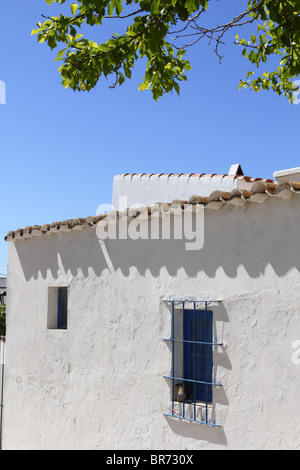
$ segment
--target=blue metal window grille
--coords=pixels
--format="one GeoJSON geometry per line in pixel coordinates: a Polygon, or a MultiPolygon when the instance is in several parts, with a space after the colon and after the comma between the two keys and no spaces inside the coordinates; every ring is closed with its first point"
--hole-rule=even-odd
{"type": "Polygon", "coordinates": [[[59,287],[58,290],[58,301],[57,322],[57,328],[60,329],[67,329],[67,322],[68,300],[68,288],[66,287],[59,287]]]}
{"type": "Polygon", "coordinates": [[[171,412],[164,413],[164,415],[183,419],[213,426],[219,426],[209,418],[209,407],[213,401],[213,388],[222,385],[218,382],[214,382],[213,377],[213,347],[222,345],[213,341],[213,311],[208,309],[208,305],[221,301],[175,300],[164,300],[171,304],[172,325],[170,338],[164,338],[165,341],[171,342],[172,354],[172,370],[171,375],[165,375],[164,377],[171,380],[172,400],[171,412]],[[200,405],[205,414],[199,418],[199,412],[196,412],[200,405]],[[176,390],[181,386],[180,401],[176,395],[176,390]],[[175,309],[179,309],[183,312],[179,317],[175,315],[175,309]],[[176,409],[175,404],[181,401],[181,407],[176,409]],[[180,320],[182,325],[177,325],[180,320]]]}

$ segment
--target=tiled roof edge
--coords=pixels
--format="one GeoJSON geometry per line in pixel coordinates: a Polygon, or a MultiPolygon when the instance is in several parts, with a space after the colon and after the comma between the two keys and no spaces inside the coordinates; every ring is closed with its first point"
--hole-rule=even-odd
{"type": "Polygon", "coordinates": [[[95,227],[99,221],[107,218],[107,221],[120,219],[125,216],[132,218],[139,216],[144,216],[149,217],[155,213],[178,210],[184,210],[188,207],[198,205],[204,206],[207,209],[218,210],[225,204],[236,206],[243,206],[246,202],[257,203],[262,203],[271,198],[291,199],[295,194],[300,193],[300,183],[286,181],[278,184],[270,181],[258,180],[253,185],[250,192],[245,190],[237,189],[233,189],[230,193],[218,190],[214,191],[207,197],[199,195],[193,195],[187,200],[175,200],[169,203],[162,202],[150,207],[145,207],[134,209],[131,208],[124,211],[113,211],[108,214],[103,214],[96,216],[90,216],[86,218],[76,218],[39,226],[28,226],[23,229],[8,232],[4,240],[9,241],[20,240],[33,237],[56,233],[63,233],[82,230],[86,227],[95,227]]]}

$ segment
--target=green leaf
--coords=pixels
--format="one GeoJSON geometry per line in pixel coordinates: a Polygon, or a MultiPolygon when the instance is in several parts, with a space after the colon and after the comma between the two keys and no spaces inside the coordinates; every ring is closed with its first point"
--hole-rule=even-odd
{"type": "Polygon", "coordinates": [[[189,13],[191,13],[195,11],[197,9],[195,0],[187,0],[184,5],[186,9],[187,9],[189,13]]]}
{"type": "Polygon", "coordinates": [[[73,15],[75,15],[76,12],[79,7],[80,6],[76,3],[72,3],[70,6],[71,10],[73,15]]]}
{"type": "Polygon", "coordinates": [[[43,32],[43,28],[38,28],[40,29],[36,29],[32,30],[31,35],[32,37],[32,35],[40,33],[42,30],[43,32]]]}
{"type": "Polygon", "coordinates": [[[124,75],[121,73],[120,72],[118,82],[121,87],[122,83],[124,83],[125,79],[124,75]]]}
{"type": "Polygon", "coordinates": [[[253,49],[252,49],[249,55],[249,59],[253,64],[256,60],[256,55],[253,49]]]}
{"type": "Polygon", "coordinates": [[[139,91],[141,91],[149,89],[150,85],[150,82],[146,80],[147,81],[145,81],[138,86],[139,91]]]}
{"type": "Polygon", "coordinates": [[[62,60],[64,54],[66,50],[66,48],[65,48],[60,51],[59,52],[57,55],[57,58],[53,60],[56,61],[62,60]]]}

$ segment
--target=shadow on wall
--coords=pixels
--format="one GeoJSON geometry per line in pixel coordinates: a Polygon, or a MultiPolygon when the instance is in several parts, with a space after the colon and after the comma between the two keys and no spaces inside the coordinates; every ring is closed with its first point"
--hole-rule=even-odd
{"type": "Polygon", "coordinates": [[[87,228],[80,232],[43,236],[14,243],[26,279],[37,278],[40,272],[44,279],[48,277],[50,271],[52,278],[57,279],[61,270],[74,276],[80,273],[86,278],[92,273],[99,277],[106,269],[112,272],[120,270],[123,276],[129,276],[132,266],[142,275],[149,271],[154,277],[159,276],[161,269],[166,269],[170,276],[176,276],[182,267],[188,277],[196,277],[199,272],[204,272],[206,276],[213,278],[220,266],[228,278],[236,278],[239,266],[243,266],[250,278],[258,278],[268,265],[272,266],[278,276],[284,276],[293,266],[300,271],[300,216],[297,201],[273,200],[261,205],[250,202],[241,208],[225,206],[217,212],[207,211],[204,218],[204,244],[200,250],[186,250],[186,240],[167,240],[141,239],[111,240],[99,241],[95,229],[87,228]]]}
{"type": "Polygon", "coordinates": [[[212,444],[226,446],[227,442],[226,436],[223,428],[221,427],[218,428],[205,425],[198,426],[194,425],[192,427],[190,422],[186,422],[182,420],[177,420],[173,418],[166,417],[171,430],[176,434],[180,435],[186,438],[197,439],[195,440],[206,441],[212,443],[212,444]]]}

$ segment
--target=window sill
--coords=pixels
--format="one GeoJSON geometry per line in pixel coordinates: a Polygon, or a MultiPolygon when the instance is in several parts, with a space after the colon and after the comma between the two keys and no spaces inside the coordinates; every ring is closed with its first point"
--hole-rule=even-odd
{"type": "Polygon", "coordinates": [[[173,403],[173,409],[170,402],[169,409],[162,414],[168,417],[180,419],[200,424],[203,424],[215,427],[222,427],[216,423],[212,416],[213,414],[213,403],[208,403],[198,402],[194,403],[178,402],[177,401],[173,403]]]}
{"type": "Polygon", "coordinates": [[[56,331],[65,332],[69,330],[66,328],[47,328],[48,331],[54,331],[58,332],[56,331]]]}

